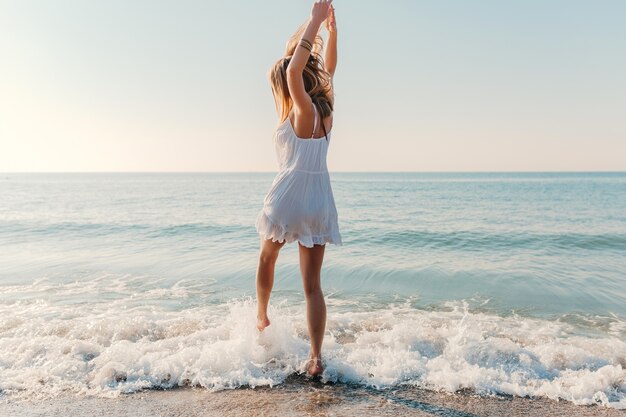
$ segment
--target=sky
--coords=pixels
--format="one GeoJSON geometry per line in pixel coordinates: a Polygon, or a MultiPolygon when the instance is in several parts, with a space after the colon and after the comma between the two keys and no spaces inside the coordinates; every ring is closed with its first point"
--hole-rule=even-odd
{"type": "MultiPolygon", "coordinates": [[[[391,1],[335,0],[338,34],[338,65],[335,77],[335,117],[328,159],[329,171],[466,171],[626,171],[626,1],[620,0],[445,0],[395,0],[391,1]]],[[[95,171],[150,172],[274,172],[278,169],[271,137],[279,121],[267,77],[268,68],[281,57],[287,40],[310,13],[312,1],[289,0],[243,1],[180,0],[84,1],[56,0],[0,0],[0,172],[91,172],[95,171]]]]}

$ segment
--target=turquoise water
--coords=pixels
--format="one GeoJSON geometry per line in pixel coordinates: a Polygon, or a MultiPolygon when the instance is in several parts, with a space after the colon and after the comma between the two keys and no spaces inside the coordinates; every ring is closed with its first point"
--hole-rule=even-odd
{"type": "MultiPolygon", "coordinates": [[[[344,246],[327,245],[322,275],[329,311],[325,347],[328,363],[324,379],[382,387],[409,383],[428,388],[543,396],[622,407],[626,401],[626,173],[330,173],[344,246]],[[594,382],[580,387],[582,375],[594,382]]],[[[212,389],[281,383],[306,356],[308,344],[296,243],[284,246],[279,257],[270,310],[271,330],[260,336],[254,333],[254,285],[259,243],[253,222],[273,179],[274,173],[170,174],[10,174],[0,174],[0,388],[6,394],[60,391],[115,393],[188,381],[212,389]]]]}

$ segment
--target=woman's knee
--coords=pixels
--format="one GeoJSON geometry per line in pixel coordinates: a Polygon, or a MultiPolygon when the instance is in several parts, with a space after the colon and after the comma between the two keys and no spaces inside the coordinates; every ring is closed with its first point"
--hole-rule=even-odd
{"type": "Polygon", "coordinates": [[[315,296],[322,293],[322,291],[319,278],[311,277],[311,279],[307,279],[307,277],[304,277],[303,282],[303,286],[305,297],[315,296]]]}
{"type": "Polygon", "coordinates": [[[264,264],[271,264],[275,263],[278,257],[280,249],[281,249],[285,242],[271,242],[265,241],[260,249],[259,258],[260,262],[264,264]]]}
{"type": "Polygon", "coordinates": [[[276,263],[278,256],[278,251],[261,251],[259,257],[259,262],[262,264],[267,265],[271,265],[276,263]]]}

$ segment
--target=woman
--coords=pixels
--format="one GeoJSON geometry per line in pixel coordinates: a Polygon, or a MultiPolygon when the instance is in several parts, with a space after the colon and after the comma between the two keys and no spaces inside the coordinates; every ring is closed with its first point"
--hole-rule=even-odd
{"type": "Polygon", "coordinates": [[[273,284],[274,268],[280,250],[285,243],[297,241],[299,246],[300,266],[307,306],[307,320],[311,343],[310,357],[306,364],[306,372],[313,377],[322,373],[321,350],[326,321],[326,307],[320,283],[320,276],[326,242],[342,245],[337,219],[337,213],[326,163],[326,159],[333,122],[333,93],[332,80],[337,60],[337,34],[332,0],[323,0],[314,2],[310,17],[291,38],[287,44],[285,56],[277,61],[270,71],[269,76],[278,114],[281,121],[274,135],[274,143],[280,170],[264,200],[264,204],[256,219],[256,228],[261,238],[260,255],[256,280],[258,307],[257,328],[261,331],[271,323],[266,313],[273,284]],[[319,54],[323,49],[323,41],[318,32],[324,21],[329,34],[324,60],[319,54]]]}

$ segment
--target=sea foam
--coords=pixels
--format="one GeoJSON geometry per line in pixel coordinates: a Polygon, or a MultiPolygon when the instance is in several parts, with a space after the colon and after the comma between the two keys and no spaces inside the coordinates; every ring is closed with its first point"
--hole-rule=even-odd
{"type": "MultiPolygon", "coordinates": [[[[0,385],[3,395],[15,398],[49,398],[61,392],[111,397],[148,388],[167,388],[190,385],[219,390],[247,386],[272,386],[282,383],[290,374],[302,372],[309,348],[304,306],[275,298],[270,305],[269,314],[272,324],[261,333],[256,330],[256,305],[252,298],[237,298],[225,303],[175,311],[148,306],[130,307],[113,302],[77,305],[71,314],[61,305],[47,305],[45,301],[19,301],[6,306],[0,322],[0,385]]],[[[322,353],[326,366],[322,378],[324,382],[348,383],[381,389],[401,385],[452,392],[468,389],[480,394],[502,394],[563,399],[579,404],[597,404],[620,409],[626,408],[626,343],[617,335],[584,335],[572,324],[513,315],[505,317],[469,309],[466,301],[450,302],[432,310],[416,309],[408,302],[395,303],[383,309],[359,309],[357,300],[346,310],[344,300],[327,297],[328,319],[322,353]]],[[[179,289],[168,296],[185,297],[179,289]]],[[[623,329],[623,323],[614,322],[613,328],[623,329]]]]}

